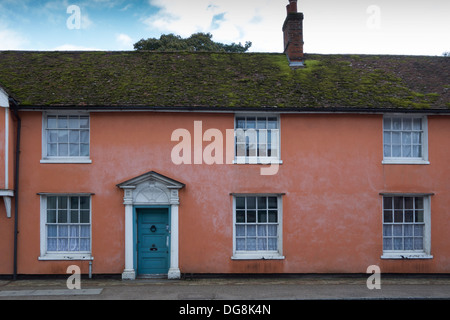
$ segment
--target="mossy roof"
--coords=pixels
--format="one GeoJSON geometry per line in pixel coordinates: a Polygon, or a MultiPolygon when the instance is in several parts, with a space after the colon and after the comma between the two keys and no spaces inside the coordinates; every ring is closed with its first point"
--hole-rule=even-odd
{"type": "Polygon", "coordinates": [[[345,55],[330,55],[306,54],[304,68],[294,70],[289,67],[286,56],[280,53],[161,53],[133,51],[129,52],[52,52],[2,51],[0,55],[0,85],[24,108],[28,107],[167,108],[221,109],[226,108],[274,108],[290,110],[424,110],[450,111],[450,58],[425,56],[345,55]]]}

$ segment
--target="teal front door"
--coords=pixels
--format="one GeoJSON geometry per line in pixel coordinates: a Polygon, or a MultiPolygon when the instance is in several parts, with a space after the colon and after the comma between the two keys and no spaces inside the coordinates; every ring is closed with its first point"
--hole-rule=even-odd
{"type": "Polygon", "coordinates": [[[169,208],[138,208],[137,211],[137,271],[138,275],[148,275],[167,274],[170,266],[169,259],[169,243],[170,239],[169,230],[169,208]]]}

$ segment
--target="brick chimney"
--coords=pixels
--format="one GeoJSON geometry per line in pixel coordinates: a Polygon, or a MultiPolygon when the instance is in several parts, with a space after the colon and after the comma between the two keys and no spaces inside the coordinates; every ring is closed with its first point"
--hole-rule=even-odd
{"type": "Polygon", "coordinates": [[[288,56],[289,65],[294,68],[300,67],[304,67],[303,60],[304,62],[303,47],[303,17],[304,19],[303,13],[297,12],[297,0],[289,0],[289,5],[287,5],[287,16],[284,22],[282,30],[284,35],[284,53],[288,56]]]}

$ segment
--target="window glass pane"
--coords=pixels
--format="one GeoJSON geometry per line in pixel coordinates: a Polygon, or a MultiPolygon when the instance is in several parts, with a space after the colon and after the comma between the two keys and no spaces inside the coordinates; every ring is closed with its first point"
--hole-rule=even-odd
{"type": "Polygon", "coordinates": [[[422,237],[423,235],[423,227],[425,226],[421,225],[414,225],[414,236],[418,236],[422,237]]]}
{"type": "Polygon", "coordinates": [[[69,155],[72,156],[79,156],[80,152],[79,148],[79,144],[69,144],[69,155]]]}
{"type": "Polygon", "coordinates": [[[66,196],[59,196],[58,199],[58,209],[67,209],[67,205],[68,197],[66,196]]]}
{"type": "Polygon", "coordinates": [[[70,223],[79,223],[79,214],[78,210],[71,210],[70,213],[70,223]]]}
{"type": "Polygon", "coordinates": [[[392,121],[392,129],[395,130],[401,130],[402,128],[402,122],[401,118],[393,118],[392,121]]]}
{"type": "Polygon", "coordinates": [[[80,251],[90,251],[90,241],[89,237],[88,239],[81,238],[80,241],[80,251]]]}
{"type": "Polygon", "coordinates": [[[268,118],[268,129],[278,129],[278,119],[275,117],[272,117],[268,118]]]}
{"type": "Polygon", "coordinates": [[[81,144],[80,147],[80,156],[89,156],[89,145],[87,144],[81,144]]]}
{"type": "Polygon", "coordinates": [[[56,130],[49,130],[47,136],[47,142],[52,143],[57,143],[58,141],[58,131],[56,130]]]}
{"type": "Polygon", "coordinates": [[[58,133],[58,142],[61,143],[67,143],[68,141],[68,131],[66,130],[61,130],[57,131],[58,133]]]}
{"type": "Polygon", "coordinates": [[[413,157],[422,157],[422,147],[420,146],[413,145],[412,154],[413,157]]]}
{"type": "Polygon", "coordinates": [[[247,225],[247,234],[245,235],[250,236],[256,236],[256,225],[247,225]]]}
{"type": "Polygon", "coordinates": [[[383,200],[383,208],[386,209],[392,209],[392,202],[393,198],[391,197],[384,197],[383,200]]]}
{"type": "Polygon", "coordinates": [[[395,236],[399,236],[397,237],[403,236],[403,226],[401,225],[393,225],[393,235],[395,236]]]}
{"type": "Polygon", "coordinates": [[[49,144],[47,148],[47,155],[50,156],[57,156],[58,154],[57,144],[49,144]]]}
{"type": "Polygon", "coordinates": [[[49,225],[47,229],[47,236],[50,237],[57,237],[57,226],[55,225],[49,225]]]}
{"type": "Polygon", "coordinates": [[[402,155],[401,150],[401,146],[399,145],[393,145],[392,148],[392,157],[401,157],[402,155]]]}
{"type": "Polygon", "coordinates": [[[47,119],[47,128],[52,129],[56,129],[57,127],[57,117],[55,116],[48,116],[47,119]]]}
{"type": "Polygon", "coordinates": [[[391,128],[391,118],[386,118],[386,116],[383,120],[383,126],[384,130],[390,130],[391,128]]]}
{"type": "Polygon", "coordinates": [[[269,238],[268,241],[268,250],[273,250],[271,251],[278,250],[277,245],[277,238],[269,238]]]}
{"type": "Polygon", "coordinates": [[[392,211],[384,211],[383,216],[383,222],[388,223],[393,222],[392,211]]]}
{"type": "Polygon", "coordinates": [[[394,250],[403,250],[403,238],[394,238],[394,250]]]}
{"type": "Polygon", "coordinates": [[[394,197],[394,208],[397,209],[403,209],[403,197],[394,197]]]}
{"type": "Polygon", "coordinates": [[[394,213],[394,222],[399,223],[403,222],[403,211],[399,210],[395,210],[394,213]]]}
{"type": "Polygon", "coordinates": [[[56,209],[56,205],[57,199],[55,196],[50,196],[48,197],[47,198],[47,209],[56,209]]]}
{"type": "Polygon", "coordinates": [[[277,197],[268,197],[268,207],[271,209],[277,209],[277,197]]]}
{"type": "Polygon", "coordinates": [[[246,249],[245,246],[245,238],[237,238],[236,241],[236,250],[241,251],[245,250],[246,249]]]}
{"type": "Polygon", "coordinates": [[[392,236],[392,225],[383,225],[383,236],[392,236]]]}
{"type": "Polygon", "coordinates": [[[81,210],[80,213],[80,223],[90,223],[90,214],[89,210],[81,210]]]}
{"type": "Polygon", "coordinates": [[[80,132],[77,130],[70,130],[69,133],[69,142],[72,143],[78,143],[80,140],[80,132]]]}
{"type": "Polygon", "coordinates": [[[247,197],[247,209],[256,209],[256,197],[247,197]]]}
{"type": "Polygon", "coordinates": [[[267,222],[267,214],[266,210],[259,210],[258,213],[258,222],[267,222]]]}
{"type": "Polygon", "coordinates": [[[236,205],[236,209],[245,209],[245,197],[236,197],[235,199],[236,205]]]}
{"type": "Polygon", "coordinates": [[[56,223],[56,210],[47,210],[47,223],[56,223]]]}
{"type": "Polygon", "coordinates": [[[266,129],[266,118],[257,118],[257,129],[266,129]]]}
{"type": "Polygon", "coordinates": [[[254,117],[249,117],[247,118],[246,127],[248,129],[256,129],[256,118],[254,117]]]}
{"type": "Polygon", "coordinates": [[[267,225],[261,225],[257,226],[257,235],[260,236],[267,236],[267,225]]]}
{"type": "Polygon", "coordinates": [[[256,210],[248,210],[247,213],[247,223],[255,223],[256,221],[256,210]]]}
{"type": "Polygon", "coordinates": [[[414,198],[412,197],[405,197],[404,199],[405,209],[413,209],[414,203],[414,198]]]}
{"type": "Polygon", "coordinates": [[[267,250],[267,242],[266,238],[258,238],[258,245],[257,250],[267,250]]]}
{"type": "Polygon", "coordinates": [[[237,118],[236,119],[236,128],[245,129],[245,118],[239,117],[237,118]]]}
{"type": "Polygon", "coordinates": [[[79,122],[80,120],[80,128],[89,128],[89,116],[81,116],[79,122]]]}
{"type": "Polygon", "coordinates": [[[68,128],[68,120],[67,116],[58,116],[57,123],[57,125],[59,129],[63,129],[68,128]]]}
{"type": "Polygon", "coordinates": [[[413,250],[413,238],[411,237],[405,237],[404,240],[404,250],[413,250]]]}
{"type": "Polygon", "coordinates": [[[393,248],[392,238],[384,238],[383,241],[383,249],[386,250],[392,250],[393,248]]]}
{"type": "Polygon", "coordinates": [[[278,218],[278,212],[275,210],[269,210],[268,215],[268,221],[271,222],[277,222],[278,218]]]}
{"type": "Polygon", "coordinates": [[[83,196],[79,197],[80,199],[80,208],[83,209],[90,209],[90,197],[88,196],[83,196]]]}
{"type": "Polygon", "coordinates": [[[413,119],[413,129],[416,130],[422,130],[422,119],[418,118],[414,118],[416,119],[413,119]]]}
{"type": "Polygon", "coordinates": [[[245,225],[236,225],[236,236],[245,236],[245,225]]]}
{"type": "Polygon", "coordinates": [[[258,197],[257,200],[258,209],[266,209],[267,207],[267,197],[258,197]]]}
{"type": "Polygon", "coordinates": [[[57,222],[60,223],[67,223],[67,210],[58,210],[57,214],[58,216],[57,222]]]}
{"type": "Polygon", "coordinates": [[[414,211],[412,210],[406,210],[405,213],[405,222],[413,222],[414,220],[414,211]]]}
{"type": "Polygon", "coordinates": [[[392,135],[392,144],[399,145],[400,145],[402,141],[401,140],[401,132],[393,132],[392,135]]]}
{"type": "Polygon", "coordinates": [[[81,130],[80,133],[80,142],[83,143],[89,143],[89,131],[87,130],[81,130]]]}
{"type": "Polygon", "coordinates": [[[417,250],[423,250],[423,238],[414,238],[414,249],[417,250]]]}
{"type": "Polygon", "coordinates": [[[239,223],[245,223],[245,211],[241,210],[236,210],[236,222],[239,223]]]}
{"type": "Polygon", "coordinates": [[[78,129],[80,127],[79,118],[78,116],[69,116],[69,128],[78,129]]]}
{"type": "Polygon", "coordinates": [[[389,145],[384,145],[384,156],[387,157],[391,157],[391,146],[389,145]]]}
{"type": "Polygon", "coordinates": [[[423,210],[418,210],[417,212],[416,210],[415,218],[415,222],[424,222],[424,214],[423,210]]]}
{"type": "Polygon", "coordinates": [[[268,227],[268,236],[275,237],[278,235],[277,232],[277,225],[273,224],[270,224],[266,227],[268,227]]]}
{"type": "Polygon", "coordinates": [[[415,207],[416,211],[418,209],[424,209],[423,202],[423,198],[419,197],[416,197],[415,200],[415,207]]]}
{"type": "Polygon", "coordinates": [[[59,156],[63,156],[67,157],[69,153],[68,150],[68,144],[66,143],[61,143],[60,145],[59,143],[59,147],[58,154],[59,156]]]}
{"type": "Polygon", "coordinates": [[[407,118],[403,119],[403,130],[411,130],[412,128],[412,118],[407,118]]]}
{"type": "Polygon", "coordinates": [[[404,236],[413,236],[413,226],[412,224],[406,225],[404,225],[404,236]]]}
{"type": "Polygon", "coordinates": [[[256,249],[256,238],[247,238],[247,250],[251,251],[255,251],[256,249]]]}

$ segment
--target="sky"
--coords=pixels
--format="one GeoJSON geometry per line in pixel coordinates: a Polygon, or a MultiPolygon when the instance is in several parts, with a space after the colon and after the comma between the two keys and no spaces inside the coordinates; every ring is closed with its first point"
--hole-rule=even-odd
{"type": "MultiPolygon", "coordinates": [[[[0,0],[0,50],[35,50],[39,51],[70,50],[90,50],[123,51],[133,50],[133,44],[141,39],[158,38],[163,34],[171,33],[185,37],[197,32],[210,32],[214,41],[225,43],[253,42],[249,52],[283,52],[282,27],[285,17],[288,0],[64,0],[0,0]]],[[[332,54],[389,54],[412,55],[441,55],[445,52],[450,52],[450,0],[298,0],[298,8],[304,15],[304,52],[309,53],[332,54]]]]}

